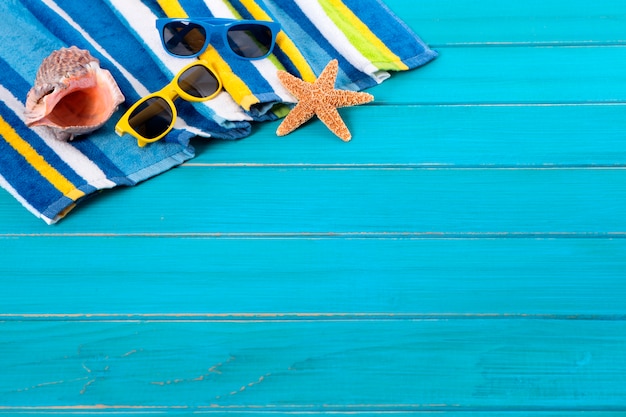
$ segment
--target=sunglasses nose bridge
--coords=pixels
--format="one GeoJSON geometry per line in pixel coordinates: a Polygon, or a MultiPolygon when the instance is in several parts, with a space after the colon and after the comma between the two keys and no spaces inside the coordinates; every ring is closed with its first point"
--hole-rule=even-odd
{"type": "Polygon", "coordinates": [[[208,25],[207,32],[207,42],[211,44],[217,39],[219,39],[220,28],[214,25],[208,25]]]}
{"type": "Polygon", "coordinates": [[[204,27],[206,34],[205,49],[211,46],[217,49],[224,47],[224,35],[228,29],[223,27],[226,25],[220,25],[205,23],[204,27]]]}
{"type": "Polygon", "coordinates": [[[152,95],[161,97],[170,101],[170,102],[174,102],[180,95],[178,89],[179,89],[178,84],[178,79],[177,77],[168,84],[160,90],[152,95]]]}

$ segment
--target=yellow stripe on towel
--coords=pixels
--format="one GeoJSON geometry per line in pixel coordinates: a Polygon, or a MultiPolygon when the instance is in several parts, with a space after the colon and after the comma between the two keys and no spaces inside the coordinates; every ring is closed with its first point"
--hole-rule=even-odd
{"type": "Polygon", "coordinates": [[[168,17],[175,17],[184,18],[188,17],[188,15],[177,0],[157,0],[159,5],[168,17]]]}
{"type": "Polygon", "coordinates": [[[213,67],[218,74],[225,88],[232,97],[234,101],[247,111],[253,106],[261,101],[255,96],[247,85],[234,73],[229,65],[211,45],[201,54],[200,58],[205,61],[210,63],[211,67],[213,67]]]}
{"type": "MultiPolygon", "coordinates": [[[[299,72],[303,81],[313,82],[317,79],[315,74],[304,57],[291,39],[282,30],[277,34],[276,42],[278,45],[290,59],[299,72]]],[[[272,20],[270,16],[253,0],[240,0],[241,2],[256,20],[272,20]]]]}
{"type": "Polygon", "coordinates": [[[43,158],[32,146],[19,135],[15,129],[11,126],[0,116],[0,131],[3,132],[3,136],[7,143],[17,151],[33,168],[66,197],[74,201],[86,195],[81,191],[43,158]]]}
{"type": "Polygon", "coordinates": [[[221,1],[224,5],[232,14],[235,18],[239,19],[243,19],[243,18],[233,5],[227,0],[221,0],[221,1]]]}
{"type": "MultiPolygon", "coordinates": [[[[251,106],[260,102],[260,101],[252,92],[245,82],[233,73],[231,68],[228,64],[211,45],[198,57],[202,60],[209,63],[217,72],[225,88],[235,101],[246,110],[250,110],[251,106]]],[[[187,13],[177,0],[157,0],[159,5],[168,17],[188,17],[187,13]]]]}
{"type": "Polygon", "coordinates": [[[357,49],[369,60],[381,70],[409,70],[408,66],[403,63],[400,57],[394,53],[371,31],[367,25],[356,16],[352,10],[344,4],[342,0],[318,0],[321,6],[329,17],[345,35],[356,49],[357,49]]]}

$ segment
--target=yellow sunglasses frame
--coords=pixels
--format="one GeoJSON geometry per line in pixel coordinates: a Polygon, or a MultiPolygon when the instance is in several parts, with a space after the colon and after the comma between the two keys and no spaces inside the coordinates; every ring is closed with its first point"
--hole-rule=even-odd
{"type": "Polygon", "coordinates": [[[170,83],[160,90],[144,97],[139,100],[128,109],[116,124],[115,129],[116,134],[122,136],[126,133],[132,135],[137,141],[139,147],[143,147],[150,143],[157,142],[168,134],[174,126],[177,116],[177,111],[174,102],[178,97],[191,102],[199,102],[211,100],[221,92],[223,87],[221,80],[205,60],[196,60],[181,69],[170,83]],[[131,127],[129,121],[129,116],[141,105],[151,98],[162,98],[169,106],[172,113],[172,120],[169,126],[164,133],[154,138],[145,138],[131,127]],[[203,66],[213,75],[217,82],[217,87],[216,92],[206,97],[198,97],[190,95],[180,88],[179,83],[180,77],[188,70],[195,66],[203,66]]]}

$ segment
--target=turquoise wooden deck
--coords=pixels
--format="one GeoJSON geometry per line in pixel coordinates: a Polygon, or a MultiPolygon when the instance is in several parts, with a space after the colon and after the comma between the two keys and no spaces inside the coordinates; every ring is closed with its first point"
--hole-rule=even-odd
{"type": "Polygon", "coordinates": [[[5,193],[0,194],[0,333],[0,413],[27,415],[183,415],[195,413],[242,416],[333,415],[383,416],[387,415],[607,417],[626,416],[626,2],[613,0],[441,1],[386,1],[422,38],[441,53],[437,60],[422,69],[398,75],[374,90],[375,104],[342,110],[355,139],[345,145],[316,121],[284,139],[274,135],[277,124],[258,125],[252,137],[239,142],[197,142],[198,158],[137,187],[107,192],[85,204],[57,226],[45,226],[5,193]]]}

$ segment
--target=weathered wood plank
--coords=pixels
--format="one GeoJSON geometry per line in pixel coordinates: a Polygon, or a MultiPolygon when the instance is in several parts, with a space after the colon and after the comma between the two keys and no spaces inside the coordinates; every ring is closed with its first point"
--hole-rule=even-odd
{"type": "Polygon", "coordinates": [[[280,416],[299,414],[414,415],[468,416],[613,417],[626,414],[624,301],[626,294],[625,186],[623,124],[626,3],[607,0],[558,2],[416,2],[386,0],[442,56],[426,68],[395,76],[374,90],[376,104],[342,111],[356,139],[348,145],[336,141],[318,121],[284,139],[273,136],[274,123],[259,126],[254,136],[238,143],[202,143],[199,157],[186,166],[136,188],[108,193],[82,207],[57,227],[45,227],[5,194],[0,197],[0,276],[4,277],[0,300],[0,414],[212,414],[280,416]]]}
{"type": "Polygon", "coordinates": [[[487,44],[579,44],[626,43],[626,5],[622,2],[610,0],[601,0],[592,3],[582,0],[569,1],[565,4],[559,1],[530,0],[521,2],[505,2],[494,0],[487,0],[477,3],[469,0],[429,1],[415,1],[408,8],[405,0],[386,0],[385,3],[401,17],[408,25],[428,42],[436,46],[480,43],[487,44]]]}
{"type": "Polygon", "coordinates": [[[585,410],[626,412],[626,386],[622,383],[626,368],[626,321],[475,320],[319,322],[313,321],[281,323],[48,323],[6,322],[0,324],[0,331],[12,338],[0,341],[0,403],[4,406],[88,406],[105,405],[151,407],[206,407],[214,411],[246,411],[255,410],[304,412],[309,411],[454,411],[458,409],[502,411],[552,411],[585,410]]]}
{"type": "MultiPolygon", "coordinates": [[[[238,234],[297,233],[328,234],[338,233],[459,234],[502,233],[531,234],[593,234],[622,233],[626,228],[623,208],[626,204],[625,169],[461,169],[379,168],[375,169],[277,168],[264,169],[244,167],[221,168],[183,167],[135,188],[101,195],[97,204],[85,204],[80,207],[81,216],[75,214],[64,221],[62,229],[39,228],[16,222],[5,221],[0,232],[5,235],[41,232],[108,234],[238,234]]],[[[2,217],[10,220],[10,212],[19,210],[14,203],[2,207],[2,217]]]]}
{"type": "MultiPolygon", "coordinates": [[[[384,107],[394,101],[394,97],[406,97],[415,103],[478,103],[493,100],[499,102],[549,101],[557,102],[569,99],[579,102],[613,100],[619,100],[626,95],[626,91],[619,91],[626,83],[618,82],[624,75],[621,69],[625,55],[620,48],[505,48],[507,54],[512,54],[514,59],[495,52],[495,48],[452,48],[448,58],[439,60],[423,69],[400,75],[397,82],[390,81],[377,88],[378,103],[384,107]],[[546,65],[547,71],[537,66],[530,73],[524,65],[546,65]],[[440,62],[444,63],[442,69],[430,70],[440,62]],[[493,83],[493,79],[500,79],[506,85],[493,83]],[[462,66],[465,71],[457,71],[462,66]],[[501,65],[510,66],[508,70],[501,65]]],[[[524,122],[532,129],[536,116],[538,128],[548,125],[552,116],[564,123],[576,116],[577,122],[572,122],[572,129],[580,127],[586,134],[578,133],[579,155],[588,153],[593,158],[599,148],[604,155],[609,154],[607,163],[618,160],[624,154],[611,145],[618,140],[619,132],[623,127],[619,120],[624,120],[617,114],[621,109],[621,105],[593,108],[589,114],[602,117],[607,122],[598,126],[599,143],[589,140],[593,132],[593,119],[580,114],[587,109],[570,111],[548,110],[544,113],[535,112],[517,113],[517,107],[499,124],[494,120],[494,127],[523,129],[524,122]],[[517,126],[503,123],[512,119],[519,120],[517,126]],[[614,117],[619,122],[609,122],[614,117]]],[[[417,140],[419,121],[411,122],[424,108],[434,112],[438,107],[423,106],[416,109],[400,110],[396,107],[386,110],[402,117],[392,128],[382,120],[375,119],[379,124],[377,131],[389,128],[387,134],[377,133],[383,138],[392,138],[389,144],[376,137],[372,148],[361,149],[350,156],[353,163],[361,163],[353,156],[366,154],[385,155],[389,152],[394,158],[408,147],[406,138],[417,140]]],[[[446,147],[451,150],[449,155],[455,155],[455,142],[439,142],[435,125],[448,126],[448,133],[454,135],[454,131],[465,131],[469,141],[473,127],[487,130],[488,123],[483,121],[481,126],[468,125],[467,117],[477,110],[470,106],[462,106],[455,112],[453,107],[444,106],[444,110],[433,116],[430,131],[435,142],[431,142],[440,156],[445,155],[446,147]],[[461,124],[464,120],[466,125],[454,125],[455,117],[461,124]],[[461,116],[463,109],[468,115],[461,116]]],[[[342,146],[341,151],[326,152],[330,154],[340,154],[354,148],[356,143],[344,146],[333,142],[335,138],[319,123],[308,126],[291,137],[279,139],[272,134],[276,124],[263,126],[264,132],[277,142],[269,151],[279,148],[282,142],[295,141],[304,134],[308,140],[323,141],[342,146]]],[[[349,121],[359,117],[364,117],[382,109],[378,107],[347,109],[345,115],[357,138],[363,136],[372,125],[349,121]]],[[[569,155],[569,139],[564,135],[571,133],[567,131],[562,136],[542,136],[549,139],[544,146],[551,147],[553,155],[569,155]]],[[[493,141],[499,141],[500,150],[490,158],[484,158],[487,164],[492,163],[507,152],[504,137],[505,131],[501,137],[488,136],[484,146],[489,148],[493,141]]],[[[29,214],[20,217],[21,209],[5,193],[6,199],[16,210],[2,217],[12,223],[28,223],[29,214]]],[[[525,160],[532,165],[532,158],[543,151],[542,144],[525,160]]],[[[490,149],[477,147],[476,152],[490,155],[490,149]]],[[[416,155],[410,151],[405,153],[413,160],[416,155]]],[[[575,152],[577,140],[573,139],[573,152],[575,152]]],[[[463,148],[459,147],[457,155],[462,155],[463,148]]],[[[390,156],[385,163],[393,163],[390,156]]],[[[417,164],[425,160],[417,158],[417,164]]],[[[439,134],[445,134],[443,127],[439,134]]],[[[492,113],[492,117],[502,116],[492,113]]],[[[253,141],[254,137],[245,141],[253,141]]]]}
{"type": "Polygon", "coordinates": [[[560,103],[623,102],[626,95],[626,75],[620,70],[626,62],[626,45],[596,47],[491,47],[487,46],[471,47],[439,48],[440,55],[435,61],[417,70],[393,74],[391,79],[372,90],[379,103],[408,104],[430,104],[539,103],[556,104],[560,103]]]}
{"type": "Polygon", "coordinates": [[[374,318],[446,317],[463,320],[467,314],[487,314],[496,317],[531,315],[539,320],[566,316],[611,318],[626,315],[626,239],[521,239],[481,238],[447,239],[360,238],[356,235],[308,239],[304,237],[264,239],[121,237],[25,237],[0,240],[2,288],[0,295],[0,319],[66,320],[137,319],[164,319],[245,321],[257,318],[268,320],[297,319],[299,314],[324,321],[328,314],[342,315],[345,320],[360,320],[362,313],[374,318]]]}
{"type": "Polygon", "coordinates": [[[626,106],[619,104],[604,105],[466,106],[413,105],[409,106],[386,105],[384,96],[381,104],[341,110],[353,134],[353,142],[346,144],[334,137],[320,121],[314,121],[286,137],[279,138],[274,134],[277,123],[260,124],[252,137],[238,141],[207,140],[199,139],[193,142],[198,156],[188,164],[231,165],[345,165],[472,166],[512,167],[519,166],[599,166],[624,165],[626,161],[626,120],[623,116],[626,106]]]}
{"type": "Polygon", "coordinates": [[[379,417],[391,414],[398,417],[438,416],[443,417],[491,417],[495,414],[505,417],[522,417],[526,416],[539,417],[623,417],[623,412],[590,410],[546,411],[537,409],[520,411],[485,410],[474,408],[466,408],[462,411],[445,411],[440,408],[436,411],[424,410],[410,410],[350,411],[331,409],[326,411],[308,410],[300,411],[287,409],[283,411],[275,409],[252,407],[199,407],[187,406],[170,408],[166,407],[109,407],[103,406],[51,407],[10,407],[0,408],[0,416],[12,416],[17,414],[21,417],[33,417],[45,415],[56,415],[63,414],[75,417],[88,417],[113,415],[117,417],[156,415],[192,416],[201,415],[227,415],[237,417],[256,417],[260,416],[273,417],[284,417],[302,414],[313,417],[344,415],[363,417],[379,417]]]}

